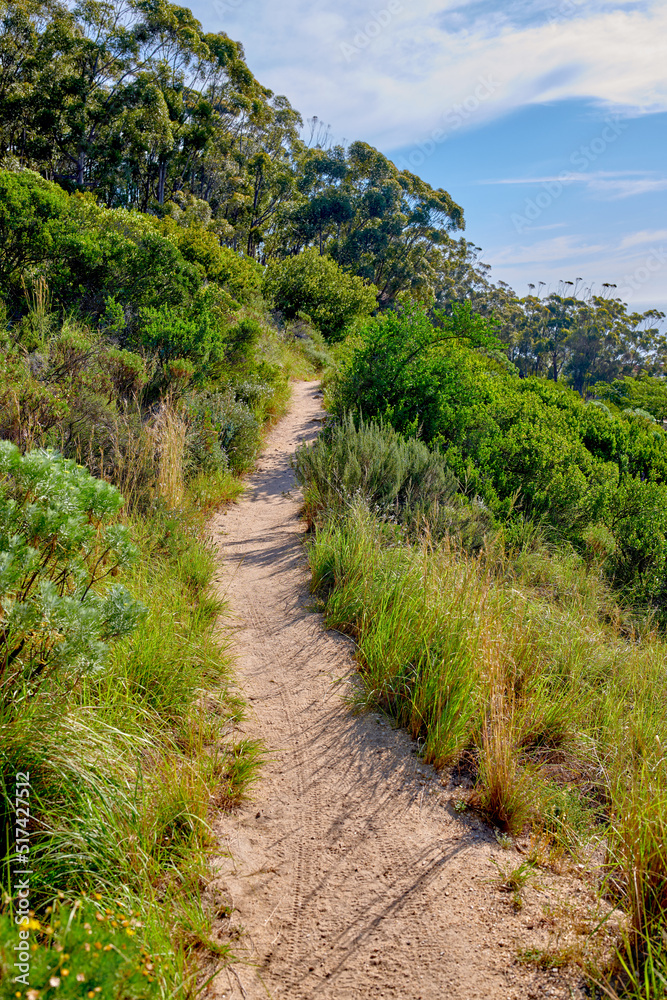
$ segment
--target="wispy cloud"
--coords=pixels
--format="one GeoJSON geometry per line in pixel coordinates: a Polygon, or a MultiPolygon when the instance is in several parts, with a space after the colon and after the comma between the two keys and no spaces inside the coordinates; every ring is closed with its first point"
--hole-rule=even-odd
{"type": "Polygon", "coordinates": [[[621,171],[567,172],[567,174],[485,179],[477,183],[484,185],[510,185],[525,186],[561,183],[585,185],[589,193],[605,200],[614,200],[667,190],[667,177],[660,177],[646,171],[629,170],[621,171]]]}
{"type": "Polygon", "coordinates": [[[642,230],[626,235],[621,241],[619,245],[619,249],[623,249],[638,246],[644,246],[667,242],[667,229],[659,230],[642,230]]]}
{"type": "Polygon", "coordinates": [[[458,0],[403,0],[385,30],[365,32],[389,0],[319,0],[315,10],[311,0],[285,0],[279,5],[266,0],[244,0],[224,17],[216,18],[201,0],[194,0],[194,8],[209,29],[222,29],[244,41],[250,63],[272,89],[285,94],[306,114],[317,113],[339,136],[362,137],[387,149],[403,147],[420,139],[448,107],[466,99],[481,77],[491,76],[503,83],[474,119],[475,126],[528,103],[585,98],[632,115],[667,109],[667,77],[664,72],[664,39],[667,35],[667,4],[662,0],[518,0],[504,4],[489,0],[462,3],[458,0]],[[368,41],[349,59],[351,39],[366,34],[368,41]]]}
{"type": "Polygon", "coordinates": [[[604,244],[596,244],[586,243],[583,237],[567,235],[544,240],[539,240],[531,244],[516,244],[504,247],[493,254],[494,264],[501,265],[536,264],[561,262],[565,263],[575,259],[595,256],[608,249],[604,244]]]}
{"type": "Polygon", "coordinates": [[[627,178],[625,179],[609,180],[605,179],[593,180],[589,188],[591,192],[599,197],[609,200],[614,200],[667,190],[667,178],[651,178],[633,179],[627,178]]]}

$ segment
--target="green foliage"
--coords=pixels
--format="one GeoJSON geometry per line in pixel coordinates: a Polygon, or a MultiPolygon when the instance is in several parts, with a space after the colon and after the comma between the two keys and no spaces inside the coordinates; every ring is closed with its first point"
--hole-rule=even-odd
{"type": "MultiPolygon", "coordinates": [[[[71,980],[61,975],[57,995],[70,987],[84,996],[101,985],[101,995],[135,996],[136,983],[161,996],[194,988],[198,967],[190,953],[203,945],[226,957],[229,945],[210,941],[210,921],[188,901],[197,896],[212,838],[207,821],[210,806],[231,777],[236,801],[256,776],[261,757],[227,737],[243,706],[227,689],[228,659],[216,627],[223,606],[208,590],[216,561],[200,538],[204,515],[192,502],[204,498],[204,511],[238,494],[238,479],[199,476],[177,513],[169,515],[157,506],[149,517],[132,517],[128,528],[141,557],[121,568],[121,579],[149,610],[132,632],[110,646],[104,670],[83,675],[64,700],[55,702],[45,687],[17,705],[18,714],[3,726],[0,756],[0,799],[3,814],[2,831],[13,809],[14,780],[17,769],[30,772],[30,810],[36,821],[30,837],[31,899],[40,927],[30,927],[34,951],[31,981],[68,955],[71,980]],[[90,965],[95,940],[108,949],[98,967],[90,965]],[[98,904],[84,901],[81,914],[74,904],[84,893],[98,900],[103,921],[94,915],[98,904]],[[64,899],[50,919],[47,907],[59,893],[64,899]],[[77,974],[86,976],[83,992],[77,974]],[[119,986],[126,972],[129,985],[119,986]],[[204,706],[200,692],[209,692],[204,706]]],[[[6,895],[3,931],[12,918],[6,895]]]]}
{"type": "Polygon", "coordinates": [[[406,507],[428,506],[450,498],[456,491],[456,482],[440,457],[429,450],[426,445],[414,439],[404,440],[394,429],[360,421],[358,428],[349,414],[342,422],[332,427],[312,445],[303,445],[296,452],[295,461],[297,479],[308,491],[315,488],[322,508],[343,509],[352,497],[361,497],[381,511],[398,513],[406,507]]]}
{"type": "Polygon", "coordinates": [[[283,261],[272,261],[267,268],[264,285],[265,293],[287,319],[293,319],[305,312],[328,340],[338,340],[355,318],[370,314],[375,307],[376,288],[366,285],[361,278],[345,272],[332,259],[320,255],[315,249],[310,249],[297,256],[289,257],[283,261]]]}
{"type": "Polygon", "coordinates": [[[47,452],[32,452],[22,457],[15,445],[0,441],[0,536],[2,617],[0,621],[0,689],[5,713],[17,711],[17,705],[48,683],[52,695],[69,690],[84,674],[103,668],[109,652],[109,643],[132,632],[146,610],[120,585],[101,589],[99,585],[137,555],[124,528],[115,522],[123,500],[113,486],[95,479],[74,463],[47,452]]]}
{"type": "Polygon", "coordinates": [[[266,757],[266,747],[263,739],[251,739],[247,738],[241,740],[232,747],[221,791],[221,804],[228,808],[232,808],[246,798],[249,790],[259,777],[258,768],[266,757]]]}
{"type": "Polygon", "coordinates": [[[11,296],[17,294],[21,280],[27,269],[51,259],[57,253],[62,237],[62,220],[67,204],[67,195],[56,185],[43,180],[39,175],[29,171],[18,173],[0,171],[0,294],[11,296]]]}
{"type": "Polygon", "coordinates": [[[371,422],[357,421],[349,414],[340,422],[333,425],[312,445],[298,448],[295,458],[296,475],[304,491],[305,515],[312,526],[324,512],[341,514],[352,505],[362,501],[383,518],[400,524],[410,534],[420,535],[426,529],[432,537],[458,536],[469,549],[479,548],[493,520],[481,504],[469,504],[458,492],[458,484],[442,457],[414,438],[404,439],[390,427],[371,422]]]}
{"type": "Polygon", "coordinates": [[[165,235],[172,240],[186,260],[200,265],[204,270],[208,279],[216,282],[228,290],[232,297],[240,303],[246,303],[261,293],[263,270],[254,259],[240,254],[221,244],[219,236],[210,228],[200,223],[185,225],[177,225],[169,219],[164,219],[161,228],[165,235]]]}
{"type": "Polygon", "coordinates": [[[161,958],[146,951],[142,926],[136,915],[118,906],[111,910],[89,899],[82,899],[72,905],[57,901],[44,921],[26,917],[26,923],[17,926],[8,913],[0,916],[0,968],[2,972],[0,994],[3,1000],[13,1000],[31,995],[50,998],[84,998],[108,997],[114,1000],[146,1000],[159,996],[162,976],[161,958]],[[22,940],[26,940],[29,974],[20,982],[15,981],[17,949],[22,940]]]}
{"type": "Polygon", "coordinates": [[[260,444],[260,424],[247,403],[236,398],[234,390],[222,392],[209,391],[190,398],[186,403],[189,424],[188,441],[189,460],[195,467],[211,470],[222,470],[228,464],[236,471],[244,471],[252,466],[260,444]]]}
{"type": "Polygon", "coordinates": [[[216,328],[210,315],[203,313],[192,319],[185,317],[166,305],[159,308],[143,309],[140,317],[138,341],[147,351],[156,351],[161,361],[169,361],[179,358],[187,358],[195,364],[197,373],[203,375],[211,365],[220,364],[224,357],[223,340],[216,328]]]}
{"type": "Polygon", "coordinates": [[[68,417],[70,411],[67,401],[53,384],[46,383],[35,376],[19,352],[9,351],[0,358],[0,437],[29,448],[36,442],[43,443],[44,434],[68,417]]]}
{"type": "Polygon", "coordinates": [[[583,552],[591,530],[606,530],[612,537],[603,566],[605,573],[636,603],[667,608],[664,572],[667,555],[667,439],[661,427],[635,413],[614,415],[606,408],[587,404],[570,388],[536,377],[521,378],[497,362],[492,352],[493,338],[485,322],[461,307],[454,306],[451,317],[430,318],[414,308],[371,320],[361,330],[356,344],[330,388],[334,409],[340,414],[349,409],[387,422],[403,435],[419,435],[442,455],[468,497],[479,497],[499,521],[539,520],[554,541],[567,541],[583,552]]]}
{"type": "Polygon", "coordinates": [[[489,276],[490,266],[479,261],[480,249],[461,237],[458,241],[450,240],[443,250],[436,280],[436,304],[449,313],[457,303],[469,303],[479,314],[496,319],[499,336],[506,347],[508,358],[521,374],[546,376],[555,381],[563,380],[583,395],[606,392],[606,383],[627,377],[660,375],[664,373],[667,360],[667,338],[659,329],[664,314],[654,308],[641,313],[631,312],[620,299],[611,297],[612,285],[603,285],[599,295],[579,277],[575,282],[560,282],[557,291],[542,296],[543,282],[529,286],[532,293],[520,299],[504,281],[494,285],[489,276]]]}
{"type": "Polygon", "coordinates": [[[332,405],[336,413],[354,408],[368,417],[385,417],[401,434],[413,434],[418,431],[427,443],[451,428],[464,434],[468,420],[473,420],[476,408],[488,401],[495,388],[495,381],[483,359],[458,347],[459,342],[466,341],[492,346],[497,345],[488,324],[465,308],[458,309],[454,317],[441,317],[436,326],[424,311],[413,306],[398,312],[391,311],[366,323],[358,332],[360,344],[341,371],[332,391],[332,405]]]}
{"type": "Polygon", "coordinates": [[[645,411],[658,421],[663,422],[667,420],[667,385],[662,378],[653,377],[645,373],[641,373],[637,378],[627,377],[615,380],[609,385],[602,383],[595,385],[596,395],[601,399],[608,401],[621,409],[630,408],[638,408],[645,411]]]}

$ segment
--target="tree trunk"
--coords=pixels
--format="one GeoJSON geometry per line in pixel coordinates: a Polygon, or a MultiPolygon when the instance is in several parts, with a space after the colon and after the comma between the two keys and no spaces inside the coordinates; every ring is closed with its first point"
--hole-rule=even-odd
{"type": "Polygon", "coordinates": [[[85,151],[80,147],[77,154],[76,169],[76,181],[77,185],[83,186],[84,184],[85,161],[86,157],[85,151]]]}
{"type": "Polygon", "coordinates": [[[164,204],[164,196],[166,180],[167,165],[165,161],[159,163],[158,186],[158,201],[160,205],[164,204]]]}

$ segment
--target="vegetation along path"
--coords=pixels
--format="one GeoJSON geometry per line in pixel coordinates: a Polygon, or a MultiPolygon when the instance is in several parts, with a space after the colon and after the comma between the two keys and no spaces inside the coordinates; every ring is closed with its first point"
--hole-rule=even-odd
{"type": "Polygon", "coordinates": [[[238,814],[219,816],[216,831],[223,848],[208,892],[227,898],[234,910],[220,917],[218,933],[227,935],[234,926],[244,929],[234,951],[245,960],[215,977],[204,995],[229,998],[407,998],[424,1000],[579,996],[579,990],[552,973],[536,972],[516,963],[511,943],[520,929],[527,947],[525,911],[518,917],[492,883],[494,857],[506,856],[490,832],[473,818],[455,813],[440,777],[420,760],[409,737],[374,714],[354,715],[344,701],[353,677],[350,640],[323,629],[321,616],[313,613],[302,541],[304,529],[289,458],[300,442],[316,437],[322,411],[317,383],[295,383],[291,410],[272,432],[243,502],[216,517],[212,527],[222,560],[217,585],[230,604],[237,628],[235,645],[240,683],[251,706],[244,733],[266,739],[270,755],[252,802],[238,814]]]}

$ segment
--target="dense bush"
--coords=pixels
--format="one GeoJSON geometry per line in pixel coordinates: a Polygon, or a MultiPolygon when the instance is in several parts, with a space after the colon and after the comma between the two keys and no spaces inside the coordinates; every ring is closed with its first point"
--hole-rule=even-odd
{"type": "Polygon", "coordinates": [[[0,171],[0,295],[7,298],[13,310],[21,309],[25,284],[29,288],[37,278],[45,280],[55,306],[101,315],[106,298],[111,295],[125,308],[131,320],[142,309],[192,309],[198,319],[197,295],[207,295],[206,280],[225,293],[217,301],[229,313],[259,293],[262,268],[221,245],[216,233],[199,222],[186,226],[138,212],[103,208],[89,195],[69,195],[57,185],[30,171],[0,171]]]}
{"type": "Polygon", "coordinates": [[[244,471],[252,465],[259,447],[261,428],[259,422],[245,401],[237,399],[232,389],[224,392],[206,392],[189,398],[186,403],[189,430],[187,439],[189,460],[192,467],[210,470],[225,469],[228,464],[237,471],[244,471]]]}
{"type": "Polygon", "coordinates": [[[296,454],[297,479],[308,488],[316,486],[326,507],[344,504],[350,496],[360,496],[383,511],[399,511],[409,505],[431,504],[450,498],[456,491],[456,482],[440,457],[416,439],[403,439],[394,429],[362,420],[357,425],[351,414],[333,426],[311,446],[303,445],[296,454]]]}
{"type": "Polygon", "coordinates": [[[490,347],[492,334],[479,319],[465,313],[432,321],[425,313],[412,309],[368,321],[359,332],[356,345],[330,389],[335,411],[340,415],[350,410],[381,419],[407,437],[418,435],[443,457],[468,497],[480,496],[496,518],[511,522],[516,518],[539,521],[556,542],[568,541],[583,552],[588,531],[606,529],[613,538],[604,567],[607,575],[634,600],[667,609],[667,589],[664,572],[667,556],[667,437],[659,425],[635,412],[614,414],[604,406],[589,404],[568,387],[538,377],[520,378],[518,372],[499,362],[490,347]]]}
{"type": "Polygon", "coordinates": [[[24,700],[32,698],[43,685],[48,685],[52,697],[67,692],[85,673],[103,668],[110,641],[131,633],[144,611],[123,586],[99,586],[136,555],[125,528],[114,522],[123,500],[113,486],[93,478],[87,471],[51,453],[36,451],[23,456],[13,444],[0,441],[0,688],[3,716],[6,720],[24,700]]]}
{"type": "Polygon", "coordinates": [[[304,490],[305,512],[310,523],[314,524],[323,512],[341,514],[360,501],[364,502],[381,517],[401,524],[408,533],[421,534],[426,529],[432,537],[455,535],[469,548],[479,548],[493,520],[482,504],[468,501],[458,493],[458,484],[441,455],[414,438],[405,439],[392,428],[378,423],[356,420],[351,414],[326,430],[313,445],[298,448],[295,458],[296,476],[304,490]]]}
{"type": "MultiPolygon", "coordinates": [[[[9,306],[1,311],[0,345],[0,435],[23,449],[52,446],[121,487],[131,507],[146,508],[164,488],[158,481],[166,466],[163,439],[167,424],[159,418],[163,398],[179,401],[180,417],[168,427],[182,427],[187,440],[172,455],[177,465],[185,454],[188,474],[249,468],[258,448],[261,423],[285,402],[288,377],[266,319],[241,309],[237,300],[252,302],[262,281],[260,265],[222,246],[206,212],[179,209],[174,218],[100,207],[90,195],[68,194],[30,171],[0,172],[0,282],[9,306]]],[[[181,487],[175,481],[165,491],[175,503],[181,487]]]]}
{"type": "Polygon", "coordinates": [[[615,380],[609,384],[599,383],[595,385],[595,393],[597,397],[614,404],[621,409],[641,409],[658,421],[663,422],[667,419],[667,383],[664,378],[653,377],[642,372],[637,378],[627,377],[615,380]]]}
{"type": "Polygon", "coordinates": [[[272,261],[267,268],[264,283],[265,294],[271,299],[286,319],[294,319],[301,313],[307,314],[322,333],[329,340],[339,339],[355,317],[369,315],[375,307],[377,290],[374,286],[364,284],[361,278],[346,272],[333,260],[320,254],[314,249],[310,249],[281,261],[272,261]]]}

